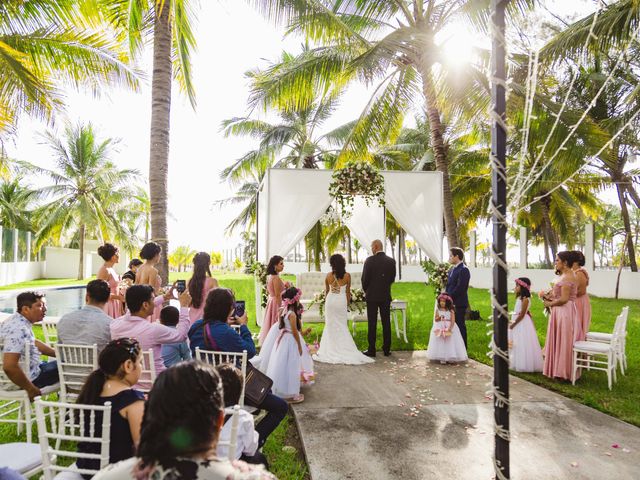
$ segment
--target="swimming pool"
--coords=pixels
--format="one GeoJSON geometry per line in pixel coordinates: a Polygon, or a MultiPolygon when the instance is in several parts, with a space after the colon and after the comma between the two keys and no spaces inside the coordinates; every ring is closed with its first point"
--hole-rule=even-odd
{"type": "MultiPolygon", "coordinates": [[[[86,292],[86,287],[82,286],[76,286],[72,287],[64,287],[38,290],[45,294],[47,309],[47,316],[58,317],[70,312],[80,309],[84,305],[84,301],[86,292]]],[[[19,292],[4,292],[0,293],[0,312],[9,313],[14,313],[16,308],[16,299],[19,292]]]]}

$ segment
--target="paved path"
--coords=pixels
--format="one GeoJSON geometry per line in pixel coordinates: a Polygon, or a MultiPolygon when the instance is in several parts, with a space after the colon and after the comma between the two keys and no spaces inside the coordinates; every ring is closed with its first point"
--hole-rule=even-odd
{"type": "MultiPolygon", "coordinates": [[[[316,364],[318,379],[314,386],[304,390],[306,401],[293,407],[313,480],[406,479],[488,480],[493,478],[493,412],[491,399],[484,395],[493,369],[475,362],[462,365],[442,365],[427,362],[424,352],[394,352],[392,357],[378,357],[376,363],[362,366],[316,364]]],[[[511,447],[511,471],[513,479],[640,479],[640,429],[515,377],[511,385],[512,404],[511,411],[512,440],[511,447]]]]}

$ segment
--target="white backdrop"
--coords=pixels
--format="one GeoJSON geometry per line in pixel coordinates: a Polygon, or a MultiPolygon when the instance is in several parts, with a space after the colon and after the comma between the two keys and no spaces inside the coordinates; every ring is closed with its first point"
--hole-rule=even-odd
{"type": "MultiPolygon", "coordinates": [[[[286,256],[327,210],[332,200],[328,192],[333,170],[297,169],[269,169],[261,186],[258,199],[258,261],[265,262],[274,255],[286,256]]],[[[439,172],[383,171],[385,183],[385,198],[386,206],[394,217],[432,260],[441,261],[443,224],[442,177],[439,172]]],[[[356,197],[353,215],[343,221],[358,240],[368,248],[372,239],[379,238],[384,241],[385,223],[381,208],[375,203],[367,207],[361,198],[356,197]]]]}
{"type": "Polygon", "coordinates": [[[363,197],[357,195],[354,199],[354,204],[351,216],[341,217],[342,222],[345,224],[351,233],[371,255],[371,242],[377,239],[381,240],[384,245],[386,233],[385,210],[375,199],[368,207],[363,197]]]}

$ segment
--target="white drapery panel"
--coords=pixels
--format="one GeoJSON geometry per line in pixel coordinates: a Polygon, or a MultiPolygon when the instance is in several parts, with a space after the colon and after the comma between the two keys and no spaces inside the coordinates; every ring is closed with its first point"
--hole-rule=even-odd
{"type": "Polygon", "coordinates": [[[376,200],[367,205],[363,197],[357,195],[354,199],[354,204],[351,216],[341,218],[342,222],[346,225],[350,232],[371,255],[370,247],[373,240],[378,239],[385,243],[385,212],[384,208],[380,206],[376,200]]]}
{"type": "Polygon", "coordinates": [[[438,262],[442,261],[443,215],[442,182],[442,174],[438,172],[417,172],[383,171],[385,182],[385,197],[386,207],[407,233],[412,237],[431,260],[438,262]]]}
{"type": "Polygon", "coordinates": [[[332,170],[298,169],[268,169],[259,198],[258,207],[258,260],[266,263],[272,255],[286,256],[304,237],[324,213],[329,206],[332,199],[329,194],[329,185],[331,181],[332,170]],[[262,196],[267,198],[261,202],[262,196]]]}

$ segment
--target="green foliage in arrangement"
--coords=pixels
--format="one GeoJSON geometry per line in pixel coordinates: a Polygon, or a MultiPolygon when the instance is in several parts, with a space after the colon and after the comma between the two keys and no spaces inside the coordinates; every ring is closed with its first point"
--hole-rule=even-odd
{"type": "Polygon", "coordinates": [[[432,287],[436,297],[445,289],[448,279],[448,273],[451,267],[450,263],[436,263],[429,259],[428,259],[421,262],[421,266],[423,270],[427,275],[428,279],[427,284],[432,287]]]}
{"type": "Polygon", "coordinates": [[[329,192],[336,200],[341,210],[342,215],[349,215],[354,203],[354,199],[355,195],[363,197],[368,206],[377,201],[382,208],[385,204],[384,197],[385,190],[384,185],[384,178],[373,165],[360,161],[350,161],[341,169],[335,170],[332,176],[332,180],[329,187],[329,192]]]}

